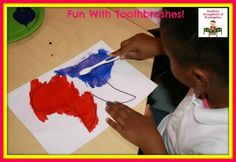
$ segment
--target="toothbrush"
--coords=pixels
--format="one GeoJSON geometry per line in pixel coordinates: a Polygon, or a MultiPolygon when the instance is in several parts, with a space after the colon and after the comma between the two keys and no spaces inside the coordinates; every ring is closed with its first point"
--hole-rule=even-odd
{"type": "Polygon", "coordinates": [[[102,61],[90,67],[88,67],[84,69],[79,72],[79,75],[84,75],[88,74],[92,70],[104,64],[106,64],[112,62],[113,62],[119,59],[119,56],[113,57],[114,56],[109,56],[111,57],[108,57],[102,61]]]}

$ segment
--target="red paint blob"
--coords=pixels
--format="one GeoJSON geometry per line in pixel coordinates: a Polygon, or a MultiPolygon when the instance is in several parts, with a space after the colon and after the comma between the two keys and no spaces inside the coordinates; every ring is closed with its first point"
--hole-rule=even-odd
{"type": "Polygon", "coordinates": [[[90,92],[86,92],[80,96],[78,89],[75,88],[73,82],[69,83],[66,77],[64,76],[55,75],[47,84],[46,82],[42,83],[37,79],[31,80],[30,100],[30,104],[35,114],[40,121],[44,122],[48,119],[46,115],[54,114],[52,113],[64,114],[80,118],[82,122],[90,133],[94,129],[98,122],[97,111],[97,106],[94,102],[92,94],[90,92]]]}

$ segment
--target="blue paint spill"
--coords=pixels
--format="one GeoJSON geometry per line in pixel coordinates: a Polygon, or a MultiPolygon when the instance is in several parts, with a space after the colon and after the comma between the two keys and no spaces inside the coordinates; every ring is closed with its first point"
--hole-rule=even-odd
{"type": "Polygon", "coordinates": [[[92,88],[99,87],[101,87],[107,83],[111,76],[111,70],[114,64],[114,62],[109,62],[111,63],[104,64],[94,69],[92,69],[90,73],[83,75],[79,75],[79,72],[84,69],[88,67],[90,67],[104,60],[109,57],[108,55],[108,51],[107,51],[104,49],[100,49],[99,48],[98,53],[93,53],[87,58],[81,61],[79,64],[68,67],[63,69],[57,70],[54,72],[56,73],[63,76],[67,75],[73,78],[77,77],[78,78],[88,85],[92,88]]]}

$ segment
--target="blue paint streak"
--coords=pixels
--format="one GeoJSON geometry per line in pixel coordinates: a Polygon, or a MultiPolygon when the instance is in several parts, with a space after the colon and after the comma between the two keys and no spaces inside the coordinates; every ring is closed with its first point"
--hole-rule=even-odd
{"type": "Polygon", "coordinates": [[[79,72],[84,69],[88,67],[90,67],[100,62],[109,57],[108,55],[108,51],[107,51],[104,49],[100,49],[99,48],[98,53],[94,53],[84,60],[82,60],[79,64],[64,68],[65,69],[56,70],[55,73],[56,73],[63,76],[67,75],[73,78],[77,77],[77,78],[81,79],[81,80],[92,88],[99,87],[101,87],[107,83],[107,82],[110,78],[111,70],[114,64],[114,62],[109,62],[111,63],[104,64],[92,70],[91,71],[90,73],[83,75],[79,75],[79,72]]]}

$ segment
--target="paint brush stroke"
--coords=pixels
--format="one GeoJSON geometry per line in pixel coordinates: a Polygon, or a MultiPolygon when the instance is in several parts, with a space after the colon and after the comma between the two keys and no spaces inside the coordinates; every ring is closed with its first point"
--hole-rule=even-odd
{"type": "Polygon", "coordinates": [[[104,49],[99,49],[97,53],[93,53],[87,58],[81,61],[79,64],[64,68],[65,69],[56,70],[55,73],[56,73],[63,76],[67,75],[73,78],[77,77],[78,78],[88,85],[92,88],[99,87],[101,87],[107,83],[111,76],[111,71],[114,64],[114,62],[109,62],[111,63],[104,64],[90,71],[92,72],[89,73],[84,75],[80,75],[79,72],[84,69],[88,67],[90,67],[102,61],[108,57],[108,51],[107,51],[104,49]]]}
{"type": "Polygon", "coordinates": [[[31,80],[30,100],[30,104],[35,114],[40,121],[44,122],[48,119],[47,116],[56,113],[61,114],[65,114],[70,116],[77,117],[80,119],[90,133],[95,128],[98,123],[97,110],[97,106],[94,102],[93,96],[90,92],[86,92],[80,96],[78,89],[75,88],[73,82],[69,83],[66,77],[55,75],[47,84],[46,82],[42,83],[37,79],[31,80]]]}

